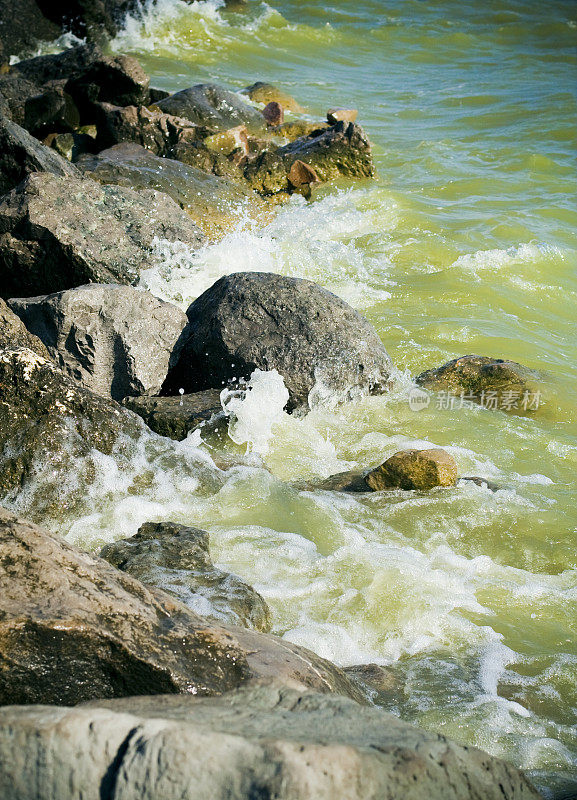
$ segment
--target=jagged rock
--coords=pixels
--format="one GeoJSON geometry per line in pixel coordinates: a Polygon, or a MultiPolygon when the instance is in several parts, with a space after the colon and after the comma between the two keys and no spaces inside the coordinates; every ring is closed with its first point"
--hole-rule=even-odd
{"type": "Polygon", "coordinates": [[[161,156],[169,155],[173,147],[183,140],[195,141],[208,133],[208,130],[195,125],[187,120],[141,106],[130,105],[123,107],[101,102],[96,109],[96,117],[98,124],[98,140],[101,148],[109,148],[122,143],[134,143],[145,148],[153,154],[161,156]]]}
{"type": "Polygon", "coordinates": [[[57,152],[64,158],[75,163],[81,157],[86,154],[94,154],[97,149],[95,142],[94,137],[88,134],[76,132],[72,133],[50,134],[43,143],[57,152]]]}
{"type": "Polygon", "coordinates": [[[123,403],[129,409],[140,416],[149,427],[158,434],[180,441],[185,439],[189,433],[212,422],[216,423],[222,418],[224,414],[220,400],[220,390],[211,389],[206,391],[173,397],[153,396],[127,397],[123,403]]]}
{"type": "Polygon", "coordinates": [[[263,194],[271,194],[290,190],[291,185],[288,176],[292,164],[298,159],[313,168],[321,181],[328,181],[342,176],[355,178],[370,177],[374,175],[374,168],[370,144],[361,128],[353,123],[340,122],[322,132],[298,139],[274,151],[266,151],[248,163],[245,169],[245,177],[253,189],[263,194]]]}
{"type": "Polygon", "coordinates": [[[308,651],[267,634],[209,622],[161,590],[146,586],[102,559],[88,555],[34,525],[0,509],[0,704],[75,703],[97,698],[144,694],[188,693],[198,695],[219,694],[250,679],[274,675],[285,681],[296,681],[322,692],[338,692],[363,701],[363,696],[340,669],[308,651]]]}
{"type": "Polygon", "coordinates": [[[291,142],[303,137],[307,137],[319,135],[330,128],[327,122],[318,123],[305,120],[295,120],[291,121],[286,121],[281,125],[271,131],[291,142]]]}
{"type": "Polygon", "coordinates": [[[391,361],[377,334],[367,321],[343,301],[311,281],[265,273],[238,273],[221,278],[188,308],[189,327],[183,335],[184,347],[175,366],[169,372],[162,394],[177,394],[180,388],[189,393],[223,386],[235,379],[248,378],[256,367],[265,370],[278,369],[290,393],[290,409],[307,408],[310,393],[319,382],[328,390],[338,393],[344,399],[365,391],[383,392],[388,386],[391,361]]]}
{"type": "Polygon", "coordinates": [[[256,217],[261,212],[260,201],[248,188],[204,172],[197,168],[172,159],[158,157],[136,144],[125,143],[106,150],[93,157],[86,156],[81,159],[78,165],[85,173],[104,184],[112,183],[139,189],[158,189],[173,198],[206,233],[213,234],[228,230],[238,222],[240,212],[256,217]]]}
{"type": "Polygon", "coordinates": [[[20,126],[5,118],[0,117],[0,198],[16,187],[31,173],[46,172],[61,176],[81,177],[76,168],[55,152],[43,145],[20,126]]]}
{"type": "Polygon", "coordinates": [[[9,61],[9,57],[21,55],[23,51],[36,49],[39,41],[52,41],[59,36],[61,32],[60,28],[44,16],[35,0],[0,0],[0,49],[2,56],[1,60],[9,61]]]}
{"type": "Polygon", "coordinates": [[[158,106],[166,113],[184,118],[196,124],[210,128],[214,132],[224,131],[239,125],[245,125],[249,131],[254,132],[263,130],[265,126],[261,113],[244,101],[236,94],[226,90],[215,84],[200,84],[187,89],[183,90],[159,102],[158,106]]]}
{"type": "Polygon", "coordinates": [[[439,392],[443,391],[467,401],[477,403],[491,410],[501,410],[516,413],[535,412],[544,399],[538,383],[539,377],[537,373],[513,361],[475,355],[466,355],[448,362],[440,367],[425,371],[414,379],[417,384],[431,390],[439,392]]]}
{"type": "Polygon", "coordinates": [[[272,101],[266,105],[262,112],[267,124],[271,126],[280,126],[284,121],[284,112],[282,107],[277,101],[272,101]]]}
{"type": "Polygon", "coordinates": [[[215,697],[151,696],[96,701],[74,708],[13,706],[0,710],[0,790],[6,800],[100,800],[114,796],[126,800],[252,800],[271,798],[278,800],[493,800],[538,800],[539,795],[518,769],[473,747],[463,747],[438,734],[426,732],[376,708],[362,707],[348,699],[318,694],[298,687],[259,682],[215,697]]]}
{"type": "Polygon", "coordinates": [[[65,89],[66,81],[51,81],[41,91],[27,99],[24,106],[24,127],[40,139],[46,132],[72,132],[77,128],[80,122],[80,118],[78,110],[72,99],[65,89]]]}
{"type": "Polygon", "coordinates": [[[458,478],[458,469],[455,459],[447,452],[439,448],[418,450],[414,449],[397,452],[378,467],[370,471],[364,478],[367,485],[374,491],[392,488],[399,488],[407,490],[427,490],[439,486],[445,487],[455,485],[458,478]]]}
{"type": "MultiPolygon", "coordinates": [[[[156,191],[139,191],[117,186],[103,186],[87,178],[63,177],[46,173],[37,173],[32,175],[0,201],[0,297],[28,296],[59,291],[91,282],[131,284],[137,280],[140,270],[152,266],[151,249],[155,237],[172,241],[182,241],[197,247],[205,241],[203,235],[187,214],[169,197],[156,191]]],[[[70,171],[75,169],[62,159],[70,171]]]]}
{"type": "Polygon", "coordinates": [[[46,359],[50,358],[48,351],[43,342],[36,336],[29,332],[22,321],[9,307],[1,298],[0,301],[0,349],[25,347],[31,350],[46,359]]]}
{"type": "Polygon", "coordinates": [[[327,111],[327,120],[330,125],[334,125],[340,121],[349,122],[355,122],[358,116],[358,111],[355,109],[349,109],[338,107],[336,108],[332,108],[327,111]]]}
{"type": "Polygon", "coordinates": [[[237,576],[214,567],[209,551],[209,534],[203,530],[168,522],[142,524],[135,536],[106,545],[99,554],[110,563],[147,585],[155,586],[173,595],[198,614],[222,622],[226,622],[265,632],[271,629],[271,617],[269,608],[259,593],[237,576]]]}
{"type": "Polygon", "coordinates": [[[241,150],[244,156],[248,154],[248,140],[247,131],[245,126],[238,126],[223,132],[211,135],[204,139],[203,144],[210,150],[223,153],[225,155],[229,155],[236,150],[241,150]]]}
{"type": "Polygon", "coordinates": [[[148,292],[130,286],[90,284],[62,292],[32,298],[10,299],[10,307],[22,319],[29,331],[39,337],[48,348],[51,356],[61,369],[85,387],[103,396],[110,396],[119,401],[127,396],[159,391],[166,376],[170,363],[178,355],[177,344],[187,321],[186,315],[178,307],[158,299],[148,292]]]}
{"type": "Polygon", "coordinates": [[[283,109],[298,113],[302,113],[304,110],[291,95],[289,95],[276,87],[268,83],[259,81],[244,89],[242,94],[246,94],[252,101],[267,104],[271,102],[277,102],[283,109]]]}

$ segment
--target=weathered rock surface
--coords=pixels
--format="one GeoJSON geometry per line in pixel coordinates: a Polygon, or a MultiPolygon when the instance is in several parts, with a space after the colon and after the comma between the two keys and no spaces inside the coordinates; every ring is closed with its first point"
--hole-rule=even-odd
{"type": "Polygon", "coordinates": [[[31,298],[11,299],[10,306],[30,331],[40,338],[48,348],[51,356],[61,369],[85,387],[103,396],[110,396],[119,401],[127,396],[159,391],[166,376],[171,360],[177,356],[177,344],[187,321],[186,315],[179,308],[157,298],[148,292],[130,286],[89,284],[59,293],[31,298]]]}
{"type": "Polygon", "coordinates": [[[284,121],[284,111],[282,106],[277,101],[272,101],[266,105],[262,112],[265,120],[269,126],[280,126],[284,121]]]}
{"type": "Polygon", "coordinates": [[[28,100],[33,98],[38,95],[41,90],[38,85],[24,78],[24,77],[12,69],[4,73],[0,73],[0,114],[10,119],[20,125],[26,127],[26,104],[28,100]]]}
{"type": "Polygon", "coordinates": [[[355,122],[358,116],[358,111],[355,109],[350,109],[339,107],[328,109],[327,114],[327,120],[330,125],[333,125],[340,121],[351,122],[355,122]]]}
{"type": "Polygon", "coordinates": [[[42,144],[19,125],[5,118],[0,117],[0,197],[11,191],[29,175],[36,172],[47,172],[55,175],[64,176],[81,177],[75,167],[55,152],[42,144]]]}
{"type": "Polygon", "coordinates": [[[29,349],[46,359],[50,358],[48,351],[43,342],[36,336],[29,332],[22,321],[9,307],[1,298],[0,301],[0,349],[24,347],[29,349]]]}
{"type": "Polygon", "coordinates": [[[374,491],[392,488],[399,488],[407,490],[426,490],[439,486],[445,487],[455,485],[458,478],[458,469],[455,459],[447,452],[439,448],[418,450],[414,449],[397,452],[378,467],[370,471],[365,477],[366,484],[374,491]]]}
{"type": "Polygon", "coordinates": [[[209,553],[209,534],[203,530],[168,522],[142,524],[135,536],[104,546],[100,555],[114,566],[136,578],[146,585],[155,586],[173,595],[198,614],[222,622],[226,622],[265,632],[271,629],[271,615],[267,604],[258,592],[234,574],[215,568],[209,553]]]}
{"type": "Polygon", "coordinates": [[[0,710],[0,790],[6,800],[101,800],[115,796],[127,800],[255,800],[260,797],[281,800],[457,800],[538,800],[539,796],[519,770],[475,748],[462,747],[439,735],[425,732],[375,708],[363,708],[349,700],[269,683],[245,687],[214,698],[159,696],[97,701],[77,708],[13,706],[0,710]]]}
{"type": "Polygon", "coordinates": [[[271,102],[277,102],[283,109],[298,113],[302,113],[304,110],[293,97],[282,90],[268,83],[259,81],[244,89],[242,94],[245,94],[254,102],[262,103],[266,105],[271,102]]]}
{"type": "Polygon", "coordinates": [[[204,172],[197,168],[172,159],[160,158],[137,144],[125,143],[111,148],[91,157],[85,155],[78,165],[88,175],[104,184],[113,184],[140,189],[153,189],[161,191],[173,198],[205,233],[214,234],[228,230],[238,222],[239,216],[244,213],[255,217],[262,211],[261,202],[248,188],[204,172]]]}
{"type": "Polygon", "coordinates": [[[344,670],[348,677],[362,687],[373,704],[388,707],[397,705],[399,700],[403,696],[404,684],[402,677],[394,668],[372,663],[345,667],[344,670]]]}
{"type": "Polygon", "coordinates": [[[172,397],[164,396],[152,396],[126,397],[123,404],[132,411],[140,416],[151,430],[161,435],[180,441],[185,439],[189,433],[200,427],[204,427],[212,421],[216,424],[218,420],[223,418],[223,410],[220,401],[220,390],[212,389],[196,393],[172,397]]]}
{"type": "Polygon", "coordinates": [[[181,118],[142,106],[130,105],[124,107],[106,103],[99,103],[95,110],[95,115],[98,125],[98,141],[100,149],[113,147],[122,143],[133,143],[145,148],[151,153],[160,156],[166,156],[181,142],[200,141],[202,137],[208,135],[208,129],[197,126],[181,118]]]}
{"type": "Polygon", "coordinates": [[[215,84],[200,84],[176,93],[158,103],[161,110],[169,114],[184,118],[194,123],[211,129],[215,132],[226,130],[239,125],[245,125],[247,129],[254,132],[263,130],[265,126],[261,113],[247,103],[236,94],[225,89],[215,84]]]}
{"type": "Polygon", "coordinates": [[[183,241],[193,246],[200,246],[205,237],[190,218],[170,197],[155,191],[139,191],[117,186],[102,186],[87,178],[62,177],[46,173],[32,175],[0,201],[0,297],[29,296],[59,291],[88,283],[132,283],[137,280],[140,270],[152,266],[151,249],[155,237],[172,241],[183,241]]]}
{"type": "Polygon", "coordinates": [[[48,133],[55,132],[73,132],[80,123],[80,115],[73,100],[67,92],[65,81],[51,81],[38,92],[26,99],[24,106],[24,127],[36,137],[41,138],[48,133]]]}
{"type": "Polygon", "coordinates": [[[103,560],[88,555],[34,525],[0,509],[0,704],[63,703],[72,704],[96,698],[165,693],[217,694],[238,686],[249,678],[279,676],[282,681],[294,680],[323,692],[338,692],[362,700],[362,695],[338,668],[306,650],[266,634],[208,622],[162,591],[148,587],[103,560]]]}
{"type": "Polygon", "coordinates": [[[0,0],[0,59],[0,63],[5,59],[7,63],[11,55],[21,55],[23,51],[31,50],[37,47],[39,41],[52,41],[60,35],[61,31],[59,27],[44,16],[35,0],[0,0]]]}
{"type": "Polygon", "coordinates": [[[425,371],[414,379],[417,384],[433,391],[444,391],[457,396],[462,396],[464,400],[480,404],[492,410],[502,410],[517,413],[536,411],[543,399],[539,389],[537,373],[513,361],[475,355],[466,355],[448,362],[440,367],[425,371]]]}
{"type": "Polygon", "coordinates": [[[380,392],[387,388],[391,365],[390,358],[372,326],[344,301],[310,281],[267,273],[238,273],[221,278],[188,308],[189,327],[183,335],[184,345],[178,360],[169,372],[162,394],[177,394],[180,388],[190,392],[222,387],[235,379],[248,378],[255,369],[276,370],[282,375],[290,395],[290,409],[307,408],[309,395],[317,383],[345,399],[363,391],[380,392]]]}

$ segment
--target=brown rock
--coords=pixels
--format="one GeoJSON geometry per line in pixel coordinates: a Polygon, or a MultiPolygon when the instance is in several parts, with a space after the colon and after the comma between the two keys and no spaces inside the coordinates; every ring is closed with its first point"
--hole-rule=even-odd
{"type": "Polygon", "coordinates": [[[355,109],[348,109],[339,107],[337,108],[332,108],[327,111],[327,119],[329,124],[333,125],[340,121],[349,122],[355,122],[358,116],[358,111],[355,109]]]}
{"type": "Polygon", "coordinates": [[[272,101],[266,105],[262,112],[267,124],[271,126],[280,126],[284,121],[284,111],[282,106],[277,101],[272,101]]]}
{"type": "Polygon", "coordinates": [[[291,142],[302,137],[308,137],[315,134],[319,134],[328,129],[329,126],[327,122],[311,122],[306,120],[298,119],[299,120],[286,121],[281,125],[274,129],[274,133],[279,135],[291,142]]]}
{"type": "Polygon", "coordinates": [[[416,449],[397,452],[381,465],[367,474],[365,480],[368,486],[375,491],[393,488],[399,488],[407,490],[426,490],[439,486],[454,486],[458,477],[458,471],[455,459],[447,452],[439,448],[434,449],[416,450],[416,449]]]}
{"type": "Polygon", "coordinates": [[[309,185],[320,181],[315,169],[302,161],[298,160],[292,164],[288,173],[288,179],[292,186],[298,188],[304,185],[309,185]]]}
{"type": "Polygon", "coordinates": [[[297,102],[294,98],[271,84],[263,82],[257,82],[243,91],[252,101],[267,104],[274,101],[278,103],[285,109],[297,113],[302,113],[304,110],[297,102]]]}

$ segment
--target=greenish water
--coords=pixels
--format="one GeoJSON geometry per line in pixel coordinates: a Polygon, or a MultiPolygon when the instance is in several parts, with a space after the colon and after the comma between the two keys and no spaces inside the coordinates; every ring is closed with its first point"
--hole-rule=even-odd
{"type": "MultiPolygon", "coordinates": [[[[577,785],[577,525],[575,482],[577,463],[577,238],[576,167],[577,9],[572,2],[415,0],[250,3],[246,12],[224,12],[217,2],[187,5],[179,0],[160,0],[157,9],[129,22],[114,48],[138,55],[157,87],[174,90],[212,79],[237,90],[259,79],[279,84],[318,118],[332,105],[353,105],[374,144],[378,181],[322,188],[310,204],[294,198],[264,229],[245,221],[238,230],[197,254],[159,244],[165,265],[146,274],[143,284],[184,307],[223,273],[247,269],[269,270],[314,279],[352,303],[373,322],[399,370],[392,395],[340,407],[318,406],[302,421],[285,415],[276,376],[261,376],[225,441],[172,443],[152,436],[120,450],[115,460],[94,456],[96,480],[88,486],[72,483],[61,491],[64,504],[80,489],[82,514],[69,512],[70,538],[90,546],[133,533],[144,520],[168,518],[193,522],[211,531],[214,559],[258,587],[274,611],[274,631],[343,665],[374,661],[395,666],[401,686],[390,707],[408,720],[485,749],[526,769],[544,791],[577,785]],[[441,408],[434,397],[427,411],[411,412],[407,401],[411,375],[467,352],[511,358],[540,371],[547,401],[531,418],[478,408],[441,408]],[[496,493],[469,483],[423,496],[401,492],[358,497],[295,489],[289,482],[379,463],[401,447],[430,444],[446,447],[457,459],[461,474],[482,475],[505,487],[496,493]],[[216,479],[209,460],[215,449],[243,456],[241,465],[216,479]]],[[[33,507],[32,491],[19,502],[33,507]]]]}

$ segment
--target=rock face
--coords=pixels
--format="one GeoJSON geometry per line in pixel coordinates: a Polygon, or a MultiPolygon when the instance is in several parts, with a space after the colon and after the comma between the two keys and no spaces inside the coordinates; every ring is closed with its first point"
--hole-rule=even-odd
{"type": "Polygon", "coordinates": [[[46,172],[60,176],[81,177],[76,168],[54,151],[43,145],[20,126],[5,118],[0,117],[0,197],[11,191],[29,175],[36,172],[46,172]]]}
{"type": "Polygon", "coordinates": [[[437,486],[447,487],[455,485],[458,478],[458,469],[454,458],[448,453],[441,449],[434,449],[416,450],[398,451],[381,465],[368,473],[365,477],[366,484],[374,491],[378,491],[391,488],[399,488],[407,490],[428,490],[437,486]]]}
{"type": "Polygon", "coordinates": [[[185,439],[190,432],[211,422],[215,423],[224,416],[220,398],[220,390],[211,389],[193,394],[172,397],[162,396],[151,396],[129,397],[125,398],[124,405],[142,418],[149,428],[160,435],[180,441],[185,439]]]}
{"type": "Polygon", "coordinates": [[[237,686],[251,678],[279,675],[282,680],[294,680],[321,691],[335,691],[362,700],[362,695],[339,669],[308,651],[268,635],[239,628],[215,625],[197,616],[188,607],[158,589],[149,588],[108,563],[80,551],[34,525],[0,509],[0,704],[75,704],[89,699],[142,694],[190,693],[200,695],[217,694],[237,686]]]}
{"type": "Polygon", "coordinates": [[[237,576],[216,568],[212,562],[209,551],[209,534],[203,530],[167,522],[143,524],[135,536],[105,546],[101,552],[101,556],[119,569],[130,574],[145,584],[157,587],[175,596],[199,614],[222,622],[226,622],[265,632],[271,629],[270,610],[261,595],[237,576]]]}
{"type": "Polygon", "coordinates": [[[200,84],[174,94],[158,103],[161,110],[169,114],[184,118],[198,125],[205,126],[215,132],[223,131],[239,125],[244,125],[251,131],[256,132],[264,129],[264,121],[260,112],[245,102],[236,94],[226,90],[215,84],[200,84]]]}
{"type": "Polygon", "coordinates": [[[103,396],[110,396],[119,401],[127,396],[159,391],[166,376],[172,358],[177,356],[176,346],[187,321],[186,316],[180,309],[155,297],[148,292],[128,286],[91,284],[45,296],[10,300],[10,307],[22,320],[28,329],[43,341],[56,363],[83,386],[103,396]]]}
{"type": "Polygon", "coordinates": [[[0,350],[23,347],[27,348],[45,359],[50,359],[48,351],[42,341],[36,336],[29,332],[21,320],[9,307],[4,301],[0,299],[0,350]]]}
{"type": "Polygon", "coordinates": [[[468,800],[536,800],[540,797],[518,770],[475,748],[464,748],[443,737],[420,730],[376,708],[363,708],[343,698],[325,696],[296,688],[267,684],[243,688],[216,698],[170,697],[139,697],[95,702],[78,708],[13,706],[0,710],[0,790],[5,800],[99,800],[116,797],[126,800],[178,800],[182,798],[220,800],[255,800],[260,797],[281,800],[468,800]]]}
{"type": "Polygon", "coordinates": [[[501,410],[519,413],[537,410],[542,398],[538,386],[538,375],[533,371],[513,361],[475,355],[466,355],[448,362],[440,367],[425,371],[415,378],[416,383],[434,391],[445,391],[471,402],[475,402],[493,410],[501,410]]]}
{"type": "Polygon", "coordinates": [[[188,308],[189,327],[183,335],[184,345],[178,360],[169,372],[163,394],[177,394],[181,387],[186,393],[223,387],[231,381],[249,377],[255,368],[279,371],[290,394],[290,409],[307,408],[311,391],[317,383],[346,399],[361,391],[383,392],[387,387],[392,362],[375,331],[364,318],[339,298],[310,281],[267,273],[237,273],[220,279],[188,308]]]}
{"type": "Polygon", "coordinates": [[[196,247],[205,240],[199,229],[170,197],[155,191],[138,191],[116,186],[101,186],[91,180],[37,173],[30,176],[0,202],[0,297],[28,296],[59,291],[92,282],[129,284],[137,281],[140,270],[151,266],[151,247],[155,237],[172,241],[180,240],[196,247]]]}

